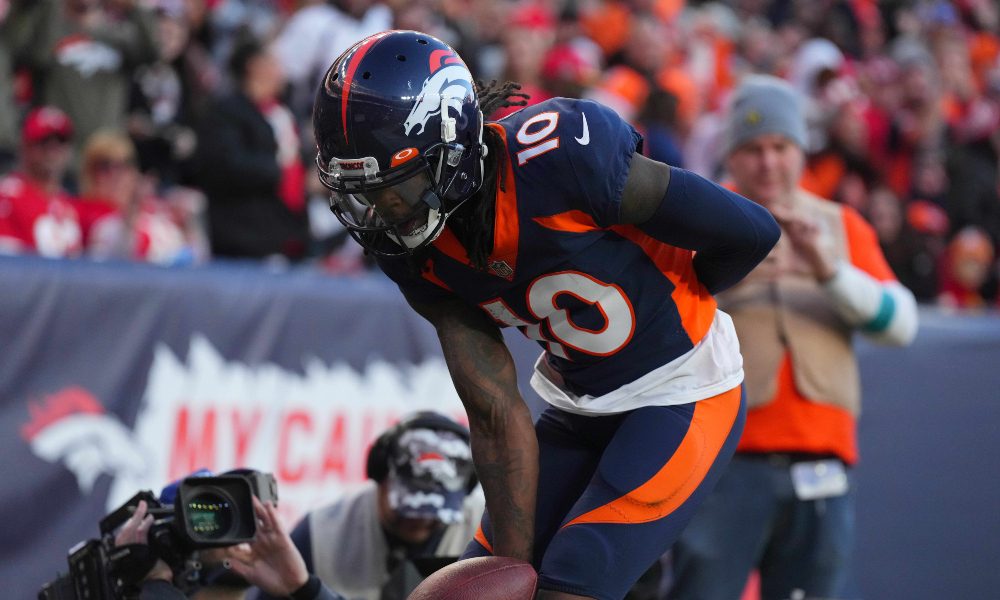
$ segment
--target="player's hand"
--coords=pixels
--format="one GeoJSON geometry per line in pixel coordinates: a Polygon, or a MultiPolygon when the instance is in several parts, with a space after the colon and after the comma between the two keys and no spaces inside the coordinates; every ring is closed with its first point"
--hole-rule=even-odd
{"type": "Polygon", "coordinates": [[[273,596],[285,597],[301,587],[308,581],[308,574],[303,558],[280,522],[275,506],[271,503],[263,504],[258,498],[253,497],[254,506],[258,521],[256,535],[253,542],[241,544],[227,548],[224,554],[228,559],[230,568],[251,583],[273,596]]]}
{"type": "Polygon", "coordinates": [[[823,234],[817,222],[782,206],[768,207],[772,215],[781,227],[785,236],[797,255],[801,257],[811,269],[814,277],[820,282],[828,281],[836,274],[837,263],[828,239],[823,234]]]}

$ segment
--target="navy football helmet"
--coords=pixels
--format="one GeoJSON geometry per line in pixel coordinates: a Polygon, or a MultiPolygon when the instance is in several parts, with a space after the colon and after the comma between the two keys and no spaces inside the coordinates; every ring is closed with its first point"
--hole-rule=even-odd
{"type": "Polygon", "coordinates": [[[413,31],[389,31],[373,35],[355,44],[334,61],[322,80],[314,106],[313,123],[318,149],[317,162],[322,183],[331,191],[331,209],[358,242],[371,251],[382,256],[402,256],[431,243],[441,232],[448,216],[480,188],[483,176],[483,119],[471,73],[456,52],[445,43],[429,35],[413,31]],[[390,187],[396,203],[401,199],[409,209],[403,217],[378,213],[373,199],[390,187]]]}

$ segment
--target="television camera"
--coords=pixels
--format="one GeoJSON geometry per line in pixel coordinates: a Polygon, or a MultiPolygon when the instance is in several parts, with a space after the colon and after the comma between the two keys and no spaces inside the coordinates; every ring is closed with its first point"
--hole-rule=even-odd
{"type": "Polygon", "coordinates": [[[252,497],[256,496],[263,502],[277,502],[277,486],[273,474],[250,470],[237,470],[220,475],[187,477],[179,483],[172,504],[162,502],[148,490],[141,491],[99,521],[100,537],[83,541],[72,547],[67,556],[69,572],[44,585],[38,595],[39,600],[128,600],[138,597],[140,584],[157,560],[163,560],[174,574],[174,585],[186,593],[196,588],[201,580],[203,565],[197,556],[202,549],[228,546],[252,541],[256,532],[256,521],[252,497]],[[148,544],[115,545],[115,533],[135,512],[140,501],[146,501],[147,513],[154,518],[148,534],[148,544]]]}

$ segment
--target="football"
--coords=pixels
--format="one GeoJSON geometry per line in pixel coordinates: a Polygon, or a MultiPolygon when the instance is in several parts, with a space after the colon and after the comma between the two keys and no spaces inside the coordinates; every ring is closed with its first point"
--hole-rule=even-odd
{"type": "Polygon", "coordinates": [[[477,557],[453,563],[433,573],[412,591],[407,600],[533,600],[537,585],[537,574],[529,563],[508,557],[477,557]]]}

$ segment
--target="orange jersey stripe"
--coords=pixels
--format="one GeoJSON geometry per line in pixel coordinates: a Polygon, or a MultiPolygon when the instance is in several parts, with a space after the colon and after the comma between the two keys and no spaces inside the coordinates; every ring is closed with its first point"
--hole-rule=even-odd
{"type": "Polygon", "coordinates": [[[481,524],[477,529],[474,535],[474,540],[481,544],[486,550],[492,554],[495,553],[491,544],[487,539],[482,528],[481,524]]]}
{"type": "Polygon", "coordinates": [[[702,482],[715,460],[731,431],[738,416],[742,391],[740,386],[696,403],[689,430],[669,461],[648,481],[625,495],[578,517],[567,523],[564,527],[582,523],[642,523],[657,520],[668,515],[684,503],[702,482]]]}
{"type": "Polygon", "coordinates": [[[542,226],[553,230],[574,233],[584,233],[591,231],[600,229],[591,216],[583,211],[575,210],[572,210],[546,217],[535,217],[533,220],[542,226]]]}
{"type": "Polygon", "coordinates": [[[714,319],[717,305],[715,299],[698,280],[692,264],[693,252],[666,244],[646,234],[633,225],[615,225],[612,230],[640,246],[664,275],[670,280],[674,287],[671,297],[676,307],[685,331],[692,343],[697,344],[708,331],[714,319]]]}
{"type": "Polygon", "coordinates": [[[428,259],[421,272],[422,277],[427,280],[450,292],[453,290],[442,280],[438,277],[434,271],[433,259],[428,259]]]}
{"type": "MultiPolygon", "coordinates": [[[[516,185],[512,162],[506,159],[502,187],[498,176],[496,208],[495,213],[494,246],[491,255],[491,262],[505,262],[512,270],[516,270],[516,265],[519,237],[519,221],[517,208],[516,185]]],[[[506,152],[506,137],[502,126],[498,124],[489,124],[500,136],[504,143],[504,152],[506,152]]]]}
{"type": "MultiPolygon", "coordinates": [[[[506,170],[504,174],[504,186],[501,187],[498,179],[496,194],[494,237],[493,249],[489,259],[490,263],[503,262],[510,268],[511,276],[516,267],[519,236],[519,220],[517,210],[515,179],[510,161],[506,161],[506,170]]],[[[465,249],[447,225],[433,244],[442,253],[459,262],[471,266],[471,262],[465,249]]],[[[488,124],[488,126],[498,129],[503,136],[502,127],[494,124],[488,124]]]]}
{"type": "Polygon", "coordinates": [[[467,265],[471,264],[465,249],[451,230],[446,226],[436,240],[432,243],[439,251],[457,261],[467,265]]]}

